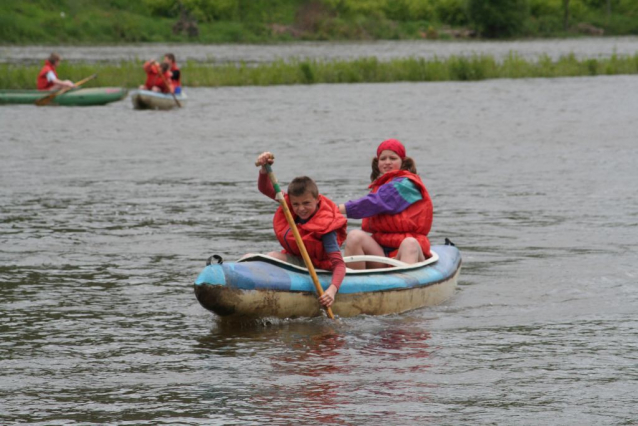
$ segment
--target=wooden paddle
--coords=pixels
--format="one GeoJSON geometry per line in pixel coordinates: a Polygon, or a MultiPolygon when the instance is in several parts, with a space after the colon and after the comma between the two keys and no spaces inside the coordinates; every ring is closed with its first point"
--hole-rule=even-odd
{"type": "MultiPolygon", "coordinates": [[[[156,61],[156,65],[159,67],[158,71],[166,87],[170,89],[170,87],[168,83],[164,74],[161,69],[161,67],[156,61]]],[[[173,91],[171,94],[177,105],[177,106],[181,108],[182,106],[181,104],[176,97],[176,96],[173,91]]]]}
{"type": "Polygon", "coordinates": [[[67,87],[39,99],[34,103],[38,106],[43,106],[47,105],[56,97],[65,93],[70,90],[80,86],[85,83],[97,77],[97,73],[90,76],[76,83],[75,82],[75,87],[67,87]]]}
{"type": "MultiPolygon", "coordinates": [[[[295,240],[300,251],[305,264],[309,272],[317,292],[320,298],[324,293],[315,270],[296,225],[294,219],[286,202],[284,195],[279,186],[278,182],[270,164],[264,164],[276,193],[275,198],[280,204],[282,208],[288,223],[293,233],[295,240]]],[[[329,318],[334,319],[335,318],[330,307],[324,307],[329,318]]],[[[256,166],[261,166],[261,164],[256,163],[256,166]]]]}

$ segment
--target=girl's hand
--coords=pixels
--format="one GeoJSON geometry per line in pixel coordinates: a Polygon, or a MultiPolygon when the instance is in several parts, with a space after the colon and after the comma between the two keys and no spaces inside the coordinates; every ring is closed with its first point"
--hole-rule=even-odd
{"type": "Polygon", "coordinates": [[[336,293],[337,293],[337,288],[333,285],[331,284],[321,297],[318,299],[321,305],[326,308],[331,306],[334,302],[336,293]]]}

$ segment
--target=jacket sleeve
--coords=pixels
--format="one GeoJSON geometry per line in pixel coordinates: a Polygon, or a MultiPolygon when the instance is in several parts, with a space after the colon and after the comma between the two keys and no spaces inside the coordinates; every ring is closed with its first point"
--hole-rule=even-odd
{"type": "Polygon", "coordinates": [[[259,172],[258,184],[258,188],[261,193],[267,196],[272,199],[275,199],[275,191],[273,186],[267,174],[259,172]]]}
{"type": "Polygon", "coordinates": [[[377,192],[369,194],[357,200],[349,201],[345,203],[346,210],[348,218],[358,219],[365,218],[381,214],[396,214],[401,212],[412,204],[422,198],[418,190],[409,179],[400,178],[382,185],[377,192]]]}
{"type": "Polygon", "coordinates": [[[153,62],[152,61],[148,61],[144,63],[143,67],[145,72],[149,74],[156,73],[156,67],[155,67],[153,62]]]}
{"type": "Polygon", "coordinates": [[[332,265],[332,274],[331,285],[335,285],[338,291],[339,290],[345,276],[346,268],[341,252],[337,252],[327,253],[332,265]]]}

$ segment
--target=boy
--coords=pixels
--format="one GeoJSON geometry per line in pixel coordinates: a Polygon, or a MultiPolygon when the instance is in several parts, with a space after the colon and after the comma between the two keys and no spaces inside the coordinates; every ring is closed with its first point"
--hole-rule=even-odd
{"type": "Polygon", "coordinates": [[[38,90],[47,91],[52,91],[67,88],[72,88],[76,86],[71,80],[60,80],[57,75],[56,68],[61,63],[61,57],[55,53],[51,53],[51,54],[40,71],[37,78],[36,82],[38,90]]]}
{"type": "Polygon", "coordinates": [[[146,81],[144,85],[139,86],[139,89],[144,90],[151,90],[155,92],[168,93],[173,93],[173,89],[170,78],[171,78],[171,74],[169,70],[169,64],[165,62],[159,64],[152,60],[145,62],[143,67],[147,75],[146,81]]]}
{"type": "MultiPolygon", "coordinates": [[[[304,176],[295,178],[290,184],[285,199],[290,209],[309,256],[314,266],[321,269],[333,270],[331,284],[319,300],[324,307],[331,307],[345,275],[345,264],[339,248],[346,236],[347,219],[340,213],[337,205],[327,198],[319,194],[318,189],[314,181],[308,177],[304,176]]],[[[280,252],[269,252],[269,256],[300,266],[305,266],[299,249],[284,214],[281,205],[274,216],[273,224],[276,235],[284,250],[280,252]]],[[[270,152],[264,152],[258,158],[256,163],[262,166],[259,173],[258,188],[266,196],[275,199],[275,192],[264,165],[274,163],[274,158],[270,152]]]]}

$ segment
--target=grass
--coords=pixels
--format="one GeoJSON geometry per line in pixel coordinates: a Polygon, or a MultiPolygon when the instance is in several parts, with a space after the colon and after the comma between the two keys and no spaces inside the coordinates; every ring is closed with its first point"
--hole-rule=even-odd
{"type": "MultiPolygon", "coordinates": [[[[529,60],[512,53],[500,61],[489,55],[455,56],[444,59],[407,58],[381,61],[375,58],[364,58],[352,60],[279,60],[271,63],[250,66],[245,63],[216,64],[190,61],[182,65],[184,87],[254,86],[309,84],[361,83],[451,81],[475,81],[502,78],[545,78],[629,74],[638,74],[638,54],[631,56],[613,55],[609,58],[579,59],[572,54],[555,60],[545,55],[536,60],[529,60]]],[[[88,83],[86,87],[105,86],[119,86],[133,88],[144,82],[145,76],[141,61],[125,61],[117,63],[62,63],[58,70],[59,77],[76,81],[94,73],[98,73],[98,78],[88,83]]],[[[0,64],[0,89],[33,89],[40,66],[20,66],[12,64],[0,64]]]]}

